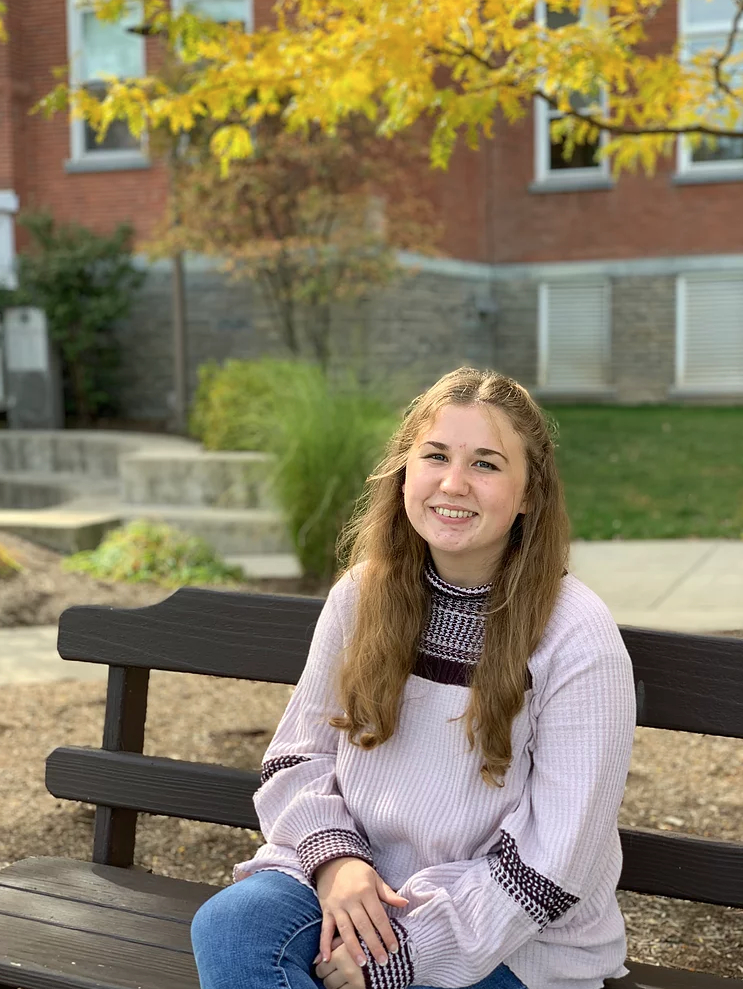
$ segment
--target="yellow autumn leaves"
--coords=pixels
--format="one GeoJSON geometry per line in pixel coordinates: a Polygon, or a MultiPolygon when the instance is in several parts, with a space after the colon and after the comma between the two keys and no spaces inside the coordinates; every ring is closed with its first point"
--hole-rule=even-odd
{"type": "MultiPolygon", "coordinates": [[[[557,0],[550,0],[551,12],[570,14],[559,29],[547,30],[537,0],[278,0],[274,24],[247,34],[234,26],[217,26],[186,10],[173,14],[163,0],[143,0],[144,19],[150,33],[157,35],[189,65],[188,84],[172,90],[156,76],[112,84],[103,102],[79,90],[71,93],[61,86],[41,104],[51,113],[69,99],[72,109],[102,132],[115,119],[125,119],[136,135],[149,126],[188,131],[201,116],[224,124],[212,137],[212,152],[225,163],[252,155],[251,129],[264,117],[280,113],[289,131],[317,124],[332,133],[341,120],[359,112],[374,120],[380,133],[390,135],[408,128],[421,118],[432,119],[431,160],[444,168],[460,133],[473,145],[481,134],[490,135],[501,114],[509,123],[525,115],[538,95],[568,115],[554,122],[555,134],[570,142],[594,141],[599,125],[611,131],[603,153],[611,156],[615,168],[654,167],[658,157],[670,151],[679,133],[742,134],[743,44],[684,53],[679,46],[656,54],[647,45],[649,24],[659,8],[656,0],[557,0]],[[581,115],[570,115],[578,93],[581,115]]],[[[95,0],[98,15],[114,20],[124,12],[127,0],[95,0]]],[[[743,0],[731,0],[731,14],[743,5],[743,0]]]]}

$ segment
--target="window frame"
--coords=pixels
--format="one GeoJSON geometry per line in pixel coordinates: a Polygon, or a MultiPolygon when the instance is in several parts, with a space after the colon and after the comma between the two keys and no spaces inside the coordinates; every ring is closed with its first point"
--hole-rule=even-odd
{"type": "MultiPolygon", "coordinates": [[[[693,161],[692,150],[688,141],[682,136],[676,141],[676,166],[678,175],[709,176],[739,174],[743,180],[743,155],[735,159],[725,159],[717,161],[693,161]]],[[[717,38],[726,38],[732,24],[719,21],[693,25],[687,15],[687,0],[677,0],[677,28],[682,59],[688,58],[689,53],[688,42],[693,39],[708,39],[710,42],[717,38]]],[[[743,31],[739,39],[743,44],[743,31]]]]}
{"type": "MultiPolygon", "coordinates": [[[[104,149],[90,150],[85,148],[85,120],[70,118],[70,163],[74,172],[74,166],[81,165],[95,171],[97,165],[102,171],[117,167],[138,166],[149,164],[147,152],[147,135],[143,134],[140,147],[136,149],[104,149]]],[[[67,0],[67,40],[69,63],[69,84],[72,89],[81,87],[90,80],[82,79],[81,62],[83,51],[83,19],[85,14],[90,12],[91,5],[73,0],[67,0]]],[[[134,35],[140,45],[142,76],[146,71],[146,61],[145,38],[134,35]]],[[[133,0],[133,5],[140,1],[133,0]]]]}
{"type": "MultiPolygon", "coordinates": [[[[557,113],[543,98],[536,96],[534,100],[534,172],[536,184],[547,186],[573,185],[591,187],[598,183],[605,184],[611,181],[610,162],[603,159],[596,167],[565,168],[553,170],[550,166],[551,150],[550,125],[553,114],[557,113]]],[[[538,0],[535,10],[535,20],[543,27],[546,22],[547,0],[538,0]]],[[[608,132],[602,131],[599,136],[599,145],[603,146],[608,143],[609,137],[608,132]]],[[[605,91],[601,96],[604,109],[607,105],[608,95],[605,91]]],[[[585,17],[585,3],[583,3],[581,17],[585,17]]]]}
{"type": "MultiPolygon", "coordinates": [[[[245,27],[246,33],[252,33],[254,29],[254,5],[253,0],[241,0],[246,8],[245,27]]],[[[171,5],[173,13],[178,13],[182,12],[189,2],[193,2],[193,0],[171,0],[171,5]]]]}

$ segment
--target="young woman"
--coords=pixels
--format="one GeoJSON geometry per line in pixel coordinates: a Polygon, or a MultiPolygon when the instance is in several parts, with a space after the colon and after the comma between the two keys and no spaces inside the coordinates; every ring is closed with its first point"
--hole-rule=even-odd
{"type": "Polygon", "coordinates": [[[599,989],[606,978],[625,976],[625,928],[615,895],[622,862],[617,820],[629,763],[636,715],[631,663],[611,614],[601,600],[567,571],[568,523],[547,420],[522,386],[498,373],[462,368],[446,375],[411,404],[367,487],[342,545],[350,549],[349,565],[329,593],[313,636],[307,663],[264,758],[255,804],[266,841],[252,859],[235,867],[235,884],[214,896],[195,914],[192,936],[202,989],[405,989],[409,986],[492,989],[599,989]]]}

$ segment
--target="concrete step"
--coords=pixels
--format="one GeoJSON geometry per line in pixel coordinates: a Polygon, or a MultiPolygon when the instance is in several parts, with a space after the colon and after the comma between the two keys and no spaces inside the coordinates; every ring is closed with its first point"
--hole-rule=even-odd
{"type": "Polygon", "coordinates": [[[117,480],[108,478],[93,478],[87,479],[73,473],[65,472],[3,471],[0,475],[0,508],[30,510],[50,508],[75,501],[95,501],[95,507],[100,511],[101,499],[118,501],[119,484],[117,480]]]}
{"type": "Polygon", "coordinates": [[[120,455],[143,449],[169,450],[178,448],[199,449],[199,443],[168,435],[102,430],[1,430],[0,435],[0,473],[22,471],[49,473],[70,473],[92,478],[117,478],[118,474],[118,463],[120,455]]]}
{"type": "Polygon", "coordinates": [[[64,554],[95,548],[109,530],[136,518],[158,519],[185,531],[202,537],[221,555],[247,556],[292,553],[292,545],[281,513],[263,509],[223,509],[173,506],[169,505],[118,505],[110,510],[93,512],[67,506],[49,509],[29,510],[0,510],[0,528],[64,554]]]}
{"type": "Polygon", "coordinates": [[[135,505],[158,504],[222,508],[275,509],[276,505],[270,489],[268,478],[274,459],[271,455],[258,452],[233,452],[207,451],[199,449],[143,450],[120,457],[121,501],[135,505]]]}
{"type": "Polygon", "coordinates": [[[68,554],[96,548],[109,530],[117,527],[122,523],[118,513],[95,511],[81,511],[58,509],[18,510],[0,510],[0,529],[63,554],[68,554]]]}
{"type": "Polygon", "coordinates": [[[247,578],[269,578],[284,579],[302,577],[302,569],[296,556],[290,553],[274,553],[237,556],[225,556],[225,560],[231,565],[240,566],[247,578]]]}
{"type": "Polygon", "coordinates": [[[135,518],[159,519],[182,530],[202,537],[221,555],[237,555],[241,556],[292,553],[292,546],[284,519],[280,513],[265,509],[230,509],[163,505],[119,505],[118,515],[124,521],[135,518]]]}

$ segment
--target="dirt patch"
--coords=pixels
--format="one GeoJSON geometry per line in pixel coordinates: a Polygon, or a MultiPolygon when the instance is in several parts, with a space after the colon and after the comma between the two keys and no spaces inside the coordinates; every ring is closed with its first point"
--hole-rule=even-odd
{"type": "MultiPolygon", "coordinates": [[[[44,761],[51,750],[60,745],[100,745],[105,703],[105,684],[65,681],[53,684],[4,685],[0,697],[0,866],[29,856],[47,855],[89,859],[92,846],[93,808],[89,805],[57,801],[44,786],[44,761]]],[[[620,823],[743,842],[743,741],[638,728],[620,823]]],[[[282,685],[228,681],[216,678],[157,672],[152,673],[145,753],[256,770],[293,688],[282,685]]],[[[743,978],[743,911],[621,892],[618,899],[627,923],[630,959],[732,977],[743,978]]],[[[9,550],[26,555],[27,572],[0,583],[0,625],[54,623],[62,609],[71,604],[97,603],[133,607],[154,603],[173,592],[150,585],[116,585],[62,572],[58,555],[4,535],[9,550]]],[[[229,882],[232,863],[250,857],[263,840],[259,833],[222,826],[141,815],[137,835],[136,863],[159,874],[222,885],[229,882]]],[[[241,585],[241,589],[320,595],[327,589],[300,581],[262,581],[241,585]]]]}

